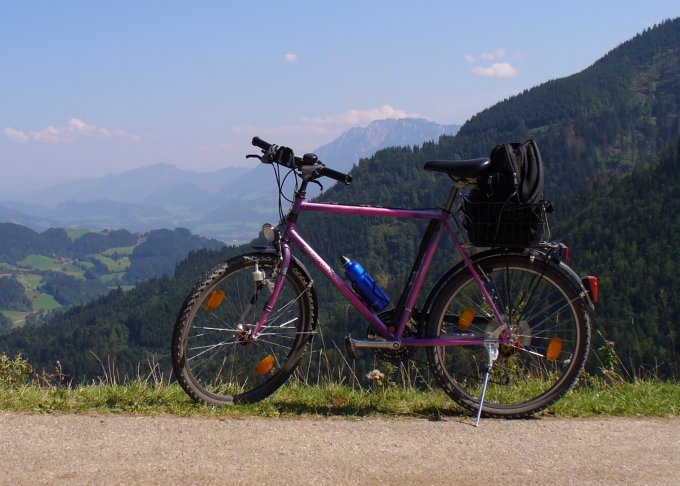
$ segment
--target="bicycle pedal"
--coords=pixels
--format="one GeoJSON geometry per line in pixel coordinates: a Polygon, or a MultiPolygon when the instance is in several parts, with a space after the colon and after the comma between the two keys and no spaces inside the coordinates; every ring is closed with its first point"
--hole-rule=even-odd
{"type": "Polygon", "coordinates": [[[345,342],[346,352],[349,358],[353,360],[356,359],[357,355],[357,349],[353,341],[352,340],[350,335],[349,335],[345,337],[345,342]]]}

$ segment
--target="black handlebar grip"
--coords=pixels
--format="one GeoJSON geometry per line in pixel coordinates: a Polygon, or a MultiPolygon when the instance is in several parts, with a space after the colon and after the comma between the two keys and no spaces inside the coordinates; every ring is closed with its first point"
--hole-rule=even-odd
{"type": "Polygon", "coordinates": [[[269,150],[272,144],[269,143],[263,140],[256,136],[252,138],[252,145],[257,147],[265,151],[269,150]]]}
{"type": "Polygon", "coordinates": [[[349,174],[345,174],[334,170],[327,167],[323,167],[320,172],[320,175],[330,178],[348,185],[352,182],[352,176],[349,174]]]}

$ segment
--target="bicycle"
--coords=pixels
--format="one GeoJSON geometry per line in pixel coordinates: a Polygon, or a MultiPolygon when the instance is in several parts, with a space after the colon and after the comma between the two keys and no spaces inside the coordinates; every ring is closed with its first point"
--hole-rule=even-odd
{"type": "MultiPolygon", "coordinates": [[[[487,158],[455,161],[429,161],[424,169],[447,174],[454,181],[445,205],[439,209],[397,209],[306,201],[307,186],[323,176],[348,185],[352,176],[327,168],[313,153],[298,157],[289,148],[272,145],[255,136],[252,142],[263,154],[250,156],[279,168],[285,167],[299,179],[290,211],[282,217],[279,226],[263,225],[263,234],[270,244],[216,266],[197,283],[186,299],[178,315],[172,339],[172,363],[178,381],[188,395],[198,402],[214,405],[256,402],[275,392],[294,371],[317,328],[319,312],[314,283],[305,265],[293,254],[293,247],[303,253],[372,326],[376,335],[365,339],[346,338],[347,351],[351,356],[363,347],[394,355],[425,347],[428,365],[443,390],[459,404],[481,416],[516,418],[532,416],[558,400],[575,382],[584,367],[590,344],[590,315],[597,300],[597,277],[579,278],[565,262],[565,245],[541,241],[529,248],[493,248],[473,254],[461,238],[463,234],[454,205],[461,190],[473,186],[489,162],[487,158]],[[308,211],[424,220],[428,222],[414,263],[401,295],[393,309],[378,313],[299,235],[296,226],[299,216],[308,211]],[[444,233],[449,235],[462,259],[437,281],[421,308],[414,305],[444,233]]],[[[282,184],[277,170],[281,199],[282,184]]]]}

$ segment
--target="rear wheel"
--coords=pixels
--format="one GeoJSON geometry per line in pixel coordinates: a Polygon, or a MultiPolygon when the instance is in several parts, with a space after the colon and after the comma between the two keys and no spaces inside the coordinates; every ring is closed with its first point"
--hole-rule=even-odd
{"type": "MultiPolygon", "coordinates": [[[[589,319],[578,288],[552,264],[541,259],[518,255],[499,255],[483,259],[478,265],[481,276],[499,311],[508,325],[507,329],[499,325],[484,298],[470,271],[466,268],[450,279],[434,304],[427,330],[429,337],[448,337],[473,334],[502,339],[504,343],[498,346],[498,357],[492,367],[483,406],[483,415],[501,417],[525,417],[540,411],[556,401],[571,387],[584,367],[589,347],[590,333],[589,319]]],[[[488,349],[484,346],[450,346],[428,348],[428,359],[430,366],[446,393],[463,406],[472,410],[478,410],[488,359],[488,349]]]]}
{"type": "Polygon", "coordinates": [[[234,258],[214,268],[207,277],[198,283],[186,299],[176,321],[172,344],[172,358],[174,371],[181,386],[194,400],[213,405],[258,401],[268,396],[279,388],[295,369],[312,335],[316,321],[316,309],[312,286],[305,275],[295,263],[291,262],[278,299],[264,327],[256,338],[252,336],[265,304],[273,291],[280,269],[280,260],[275,254],[255,253],[234,258]]]}

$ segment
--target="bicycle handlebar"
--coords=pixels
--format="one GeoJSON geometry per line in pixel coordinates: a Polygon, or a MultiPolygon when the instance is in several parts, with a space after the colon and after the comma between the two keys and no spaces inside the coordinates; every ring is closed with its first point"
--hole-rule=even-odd
{"type": "Polygon", "coordinates": [[[316,175],[327,177],[342,183],[349,185],[352,180],[352,176],[326,167],[314,154],[308,154],[303,157],[295,156],[292,150],[286,147],[282,147],[265,141],[255,135],[252,140],[252,145],[262,149],[264,155],[260,160],[266,163],[276,163],[292,169],[299,169],[305,166],[318,166],[317,170],[312,172],[316,175]],[[286,160],[283,160],[284,156],[286,160]]]}
{"type": "Polygon", "coordinates": [[[265,151],[269,150],[272,144],[269,143],[256,136],[252,138],[252,145],[253,145],[265,151]]]}

